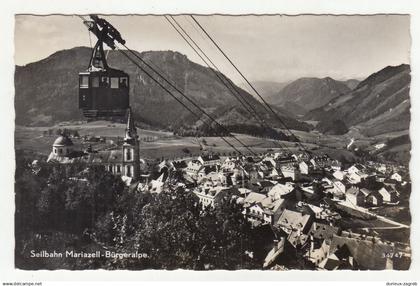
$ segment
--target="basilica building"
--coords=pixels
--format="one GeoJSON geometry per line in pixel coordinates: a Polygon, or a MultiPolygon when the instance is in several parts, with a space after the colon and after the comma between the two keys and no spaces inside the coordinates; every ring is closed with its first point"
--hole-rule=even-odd
{"type": "Polygon", "coordinates": [[[123,143],[120,148],[112,150],[103,150],[95,151],[90,148],[84,151],[80,150],[75,150],[72,140],[67,135],[61,135],[53,142],[52,150],[46,162],[63,164],[82,163],[104,166],[106,170],[116,175],[119,175],[131,182],[139,180],[140,176],[139,138],[137,132],[132,115],[131,109],[128,109],[127,122],[123,143]]]}

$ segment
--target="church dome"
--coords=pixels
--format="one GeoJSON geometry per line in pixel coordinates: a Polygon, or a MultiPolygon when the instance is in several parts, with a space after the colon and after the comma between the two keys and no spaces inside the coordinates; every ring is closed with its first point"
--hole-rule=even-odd
{"type": "Polygon", "coordinates": [[[66,136],[60,136],[54,141],[53,146],[72,146],[73,144],[73,143],[70,138],[69,138],[66,136]]]}

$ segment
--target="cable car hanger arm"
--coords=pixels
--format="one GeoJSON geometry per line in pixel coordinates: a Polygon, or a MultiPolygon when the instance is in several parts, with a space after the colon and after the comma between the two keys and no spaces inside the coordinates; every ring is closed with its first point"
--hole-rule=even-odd
{"type": "Polygon", "coordinates": [[[108,70],[109,68],[106,57],[104,52],[103,43],[113,50],[115,50],[116,46],[116,42],[125,45],[125,40],[121,36],[118,30],[114,27],[106,20],[95,15],[89,15],[92,20],[85,20],[83,17],[79,16],[83,21],[84,25],[88,28],[88,30],[94,34],[98,39],[92,52],[91,59],[89,65],[88,70],[108,70]]]}

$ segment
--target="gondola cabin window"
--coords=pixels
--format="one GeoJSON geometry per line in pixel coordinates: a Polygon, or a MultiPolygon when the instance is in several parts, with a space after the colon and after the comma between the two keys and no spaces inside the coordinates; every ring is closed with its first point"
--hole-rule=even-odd
{"type": "Polygon", "coordinates": [[[106,76],[105,76],[101,77],[101,79],[100,86],[103,87],[109,87],[109,78],[106,76]]]}
{"type": "Polygon", "coordinates": [[[121,77],[120,80],[119,84],[120,88],[127,88],[128,86],[128,81],[127,77],[121,77]]]}
{"type": "Polygon", "coordinates": [[[92,83],[91,81],[92,87],[96,88],[99,87],[99,77],[92,77],[92,83]]]}
{"type": "Polygon", "coordinates": [[[82,75],[84,76],[80,76],[79,81],[80,88],[89,88],[89,76],[87,75],[82,75]]]}
{"type": "Polygon", "coordinates": [[[100,86],[103,87],[109,87],[109,78],[107,77],[103,77],[105,76],[101,77],[101,79],[100,86]]]}
{"type": "Polygon", "coordinates": [[[115,77],[113,77],[112,76],[111,81],[110,87],[114,89],[117,89],[119,86],[119,78],[115,77]]]}

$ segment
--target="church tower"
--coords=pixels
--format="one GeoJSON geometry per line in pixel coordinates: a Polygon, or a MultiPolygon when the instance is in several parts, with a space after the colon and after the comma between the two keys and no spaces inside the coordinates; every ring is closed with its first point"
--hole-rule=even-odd
{"type": "Polygon", "coordinates": [[[123,175],[130,177],[135,181],[139,179],[140,175],[140,171],[139,148],[139,139],[132,114],[131,108],[128,109],[127,122],[123,146],[123,175]]]}

